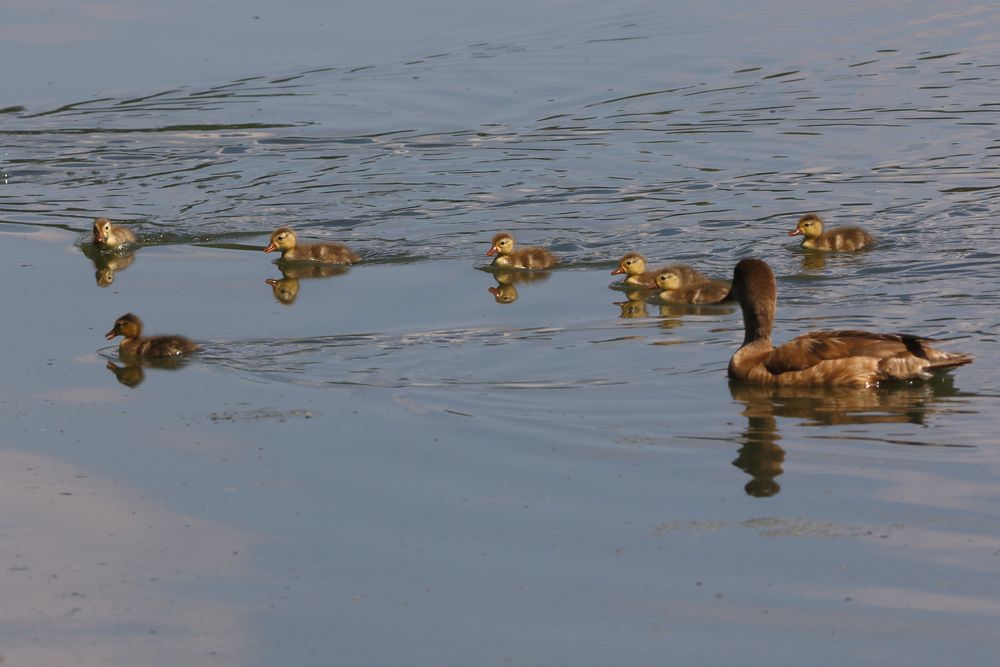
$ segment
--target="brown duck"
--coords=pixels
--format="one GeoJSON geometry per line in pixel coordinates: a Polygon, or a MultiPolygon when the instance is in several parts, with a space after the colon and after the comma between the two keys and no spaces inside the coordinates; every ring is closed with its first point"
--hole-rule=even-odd
{"type": "Polygon", "coordinates": [[[295,233],[290,227],[280,227],[272,233],[269,244],[265,247],[264,252],[268,253],[281,250],[281,259],[285,261],[309,261],[329,264],[350,265],[359,261],[359,257],[345,245],[338,243],[319,243],[299,244],[295,233]]]}
{"type": "Polygon", "coordinates": [[[664,301],[685,304],[719,304],[728,298],[730,290],[730,284],[724,281],[705,279],[698,281],[684,283],[683,274],[674,268],[668,268],[660,271],[656,277],[656,286],[662,290],[658,296],[664,301]]]}
{"type": "Polygon", "coordinates": [[[809,249],[828,251],[854,251],[869,247],[875,242],[874,238],[866,231],[858,227],[843,227],[824,232],[824,223],[818,215],[811,213],[803,216],[798,222],[796,229],[788,232],[788,236],[803,235],[802,247],[809,249]]]}
{"type": "Polygon", "coordinates": [[[93,243],[98,246],[107,249],[114,249],[136,241],[136,236],[131,230],[123,226],[111,224],[111,221],[103,217],[99,217],[94,220],[92,228],[93,236],[93,243]]]}
{"type": "Polygon", "coordinates": [[[611,275],[626,274],[626,278],[620,283],[624,285],[651,288],[657,287],[656,278],[661,272],[670,270],[675,272],[685,284],[706,281],[706,277],[694,268],[684,264],[674,264],[660,267],[652,270],[648,270],[645,258],[639,253],[631,252],[623,256],[619,262],[618,267],[612,271],[611,275]]]}
{"type": "Polygon", "coordinates": [[[127,313],[116,320],[114,326],[105,336],[108,341],[118,336],[124,337],[119,346],[119,353],[123,356],[154,357],[166,357],[175,356],[192,352],[198,349],[198,345],[185,337],[174,335],[165,335],[142,338],[143,323],[138,317],[131,313],[127,313]]]}
{"type": "Polygon", "coordinates": [[[496,256],[491,265],[500,268],[512,268],[542,270],[552,268],[559,260],[546,249],[538,247],[527,247],[516,249],[514,239],[509,233],[502,232],[495,235],[492,240],[490,249],[486,251],[486,256],[496,256]]]}
{"type": "Polygon", "coordinates": [[[771,335],[776,308],[777,289],[774,274],[766,262],[756,259],[743,259],[735,266],[731,294],[739,303],[744,317],[745,341],[729,362],[728,373],[730,378],[764,385],[839,385],[872,386],[886,380],[907,380],[930,377],[929,371],[962,365],[972,361],[970,355],[942,352],[931,347],[929,340],[906,334],[878,333],[850,330],[813,332],[798,337],[778,347],[773,346],[771,335]]]}

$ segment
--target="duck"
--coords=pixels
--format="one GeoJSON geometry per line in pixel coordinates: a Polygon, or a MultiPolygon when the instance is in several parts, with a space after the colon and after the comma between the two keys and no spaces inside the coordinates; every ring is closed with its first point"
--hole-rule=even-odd
{"type": "Polygon", "coordinates": [[[281,261],[310,261],[328,264],[349,265],[359,261],[359,257],[345,245],[338,243],[320,243],[298,244],[295,232],[290,227],[279,227],[271,235],[269,244],[265,247],[264,252],[269,253],[281,249],[281,261]]]}
{"type": "Polygon", "coordinates": [[[106,249],[115,249],[136,242],[136,235],[129,229],[123,226],[112,224],[109,219],[103,217],[99,217],[94,220],[92,228],[93,234],[93,243],[97,246],[106,249]]]}
{"type": "Polygon", "coordinates": [[[788,236],[803,235],[802,247],[809,249],[825,251],[854,251],[864,249],[874,244],[875,240],[867,231],[858,227],[845,227],[834,229],[824,233],[824,222],[816,213],[809,213],[800,218],[795,229],[788,232],[788,236]]]}
{"type": "Polygon", "coordinates": [[[720,304],[728,297],[730,290],[730,284],[724,281],[706,279],[700,281],[685,283],[682,278],[682,274],[678,270],[668,268],[659,272],[656,277],[656,286],[662,290],[659,294],[659,298],[667,302],[687,304],[720,304]]]}
{"type": "Polygon", "coordinates": [[[513,268],[537,270],[551,269],[559,261],[551,252],[546,249],[538,247],[526,247],[515,250],[515,242],[513,236],[505,231],[497,234],[492,238],[491,247],[487,250],[486,256],[496,256],[491,265],[500,268],[513,268]]]}
{"type": "Polygon", "coordinates": [[[651,270],[647,270],[647,264],[645,259],[641,254],[634,252],[629,252],[619,260],[618,267],[612,271],[611,275],[626,274],[626,278],[620,283],[621,285],[648,288],[656,288],[656,276],[663,271],[674,270],[684,283],[700,282],[708,279],[696,269],[684,264],[674,264],[661,267],[651,270]]]}
{"type": "Polygon", "coordinates": [[[143,323],[137,316],[131,313],[127,313],[116,320],[114,326],[105,336],[106,340],[111,340],[118,336],[124,337],[119,346],[119,354],[123,356],[142,357],[172,357],[192,352],[198,349],[199,345],[184,337],[176,335],[165,335],[142,338],[143,323]]]}
{"type": "Polygon", "coordinates": [[[795,386],[843,385],[861,387],[873,387],[884,381],[902,381],[930,378],[930,371],[950,368],[970,363],[973,358],[967,354],[943,352],[932,347],[930,340],[912,335],[896,333],[876,333],[855,330],[817,331],[802,335],[778,347],[774,346],[771,338],[777,299],[777,287],[773,271],[765,261],[758,259],[743,259],[736,265],[729,297],[739,302],[743,316],[745,332],[744,342],[730,360],[727,373],[731,379],[764,385],[795,386]]]}

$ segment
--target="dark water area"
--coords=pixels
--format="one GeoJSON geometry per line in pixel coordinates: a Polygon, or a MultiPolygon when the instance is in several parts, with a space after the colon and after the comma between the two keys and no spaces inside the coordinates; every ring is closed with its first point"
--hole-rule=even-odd
{"type": "Polygon", "coordinates": [[[377,665],[838,664],[984,665],[1000,653],[1000,418],[994,358],[998,332],[998,90],[1000,13],[975,3],[614,3],[187,3],[72,3],[57,1],[0,7],[0,34],[15,54],[0,71],[0,271],[3,277],[2,484],[0,662],[13,665],[377,665]],[[778,275],[777,341],[820,327],[907,331],[975,356],[975,362],[925,382],[865,389],[768,389],[728,383],[725,366],[744,336],[737,307],[665,305],[613,286],[610,271],[628,250],[660,263],[683,261],[724,280],[741,257],[764,257],[778,275]],[[179,363],[130,363],[103,337],[118,315],[139,313],[151,333],[183,333],[203,345],[179,363]],[[278,264],[262,251],[272,230],[284,224],[305,239],[347,242],[363,259],[345,270],[278,264]],[[879,241],[872,250],[832,255],[806,251],[786,235],[808,210],[836,225],[864,225],[879,241]],[[490,238],[499,229],[558,253],[561,265],[538,275],[485,271],[490,238]],[[91,244],[90,225],[99,214],[135,229],[136,247],[109,254],[91,244]]]}

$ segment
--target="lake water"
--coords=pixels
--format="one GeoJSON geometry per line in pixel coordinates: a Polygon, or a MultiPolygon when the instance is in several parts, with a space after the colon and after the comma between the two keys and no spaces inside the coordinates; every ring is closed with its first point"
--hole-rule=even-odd
{"type": "Polygon", "coordinates": [[[970,2],[724,3],[624,2],[396,3],[52,2],[0,7],[0,34],[7,46],[0,103],[0,269],[4,285],[0,556],[0,656],[5,665],[662,665],[666,664],[993,665],[1000,650],[1000,395],[994,358],[1000,328],[998,279],[1000,11],[970,2]],[[817,327],[898,330],[944,339],[942,347],[975,355],[976,362],[924,383],[867,390],[769,391],[727,383],[725,366],[744,335],[737,309],[660,307],[609,287],[618,257],[635,249],[654,261],[686,261],[722,279],[743,256],[765,257],[779,275],[778,341],[817,327]],[[128,310],[142,316],[150,332],[181,332],[202,342],[204,350],[174,367],[128,367],[102,335],[128,310]],[[279,225],[293,225],[304,238],[346,241],[364,260],[345,272],[283,274],[262,248],[279,225]],[[502,229],[561,254],[563,266],[535,280],[515,282],[482,270],[491,235],[502,229]],[[786,234],[808,210],[836,225],[861,224],[881,240],[873,251],[825,257],[803,251],[786,234]],[[95,254],[88,229],[97,214],[134,226],[141,246],[128,256],[95,254]]]}

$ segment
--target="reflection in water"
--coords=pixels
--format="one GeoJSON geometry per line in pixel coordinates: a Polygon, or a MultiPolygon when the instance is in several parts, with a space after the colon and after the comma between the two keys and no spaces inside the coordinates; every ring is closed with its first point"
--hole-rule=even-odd
{"type": "Polygon", "coordinates": [[[614,304],[620,307],[620,318],[637,318],[648,317],[647,306],[645,298],[646,291],[641,289],[634,289],[625,291],[626,301],[615,301],[614,304]]]}
{"type": "Polygon", "coordinates": [[[346,273],[348,269],[344,266],[324,264],[307,264],[279,263],[279,269],[284,277],[280,279],[268,278],[265,282],[272,287],[274,297],[281,303],[285,305],[291,305],[298,296],[300,285],[300,279],[317,278],[325,278],[346,273]]]}
{"type": "Polygon", "coordinates": [[[544,281],[551,275],[547,271],[537,272],[501,270],[490,271],[498,285],[489,287],[488,291],[493,295],[497,303],[506,304],[513,303],[518,297],[518,291],[516,285],[544,281]]]}
{"type": "Polygon", "coordinates": [[[145,378],[144,368],[148,367],[169,370],[177,370],[185,366],[188,360],[182,357],[156,358],[141,358],[133,356],[121,358],[123,365],[119,366],[114,361],[108,360],[105,367],[114,374],[119,383],[128,387],[133,388],[142,383],[145,378]]]}
{"type": "Polygon", "coordinates": [[[86,256],[92,261],[95,269],[95,279],[97,286],[106,287],[112,284],[116,273],[130,267],[135,259],[135,249],[112,251],[105,251],[92,244],[85,244],[80,247],[86,256]]]}
{"type": "Polygon", "coordinates": [[[934,412],[943,399],[960,395],[951,376],[942,375],[925,382],[888,384],[868,389],[844,387],[785,387],[756,385],[730,380],[730,391],[734,399],[744,404],[743,415],[747,417],[747,426],[740,438],[742,443],[737,458],[731,463],[753,477],[745,486],[746,494],[757,497],[770,497],[780,492],[780,486],[774,479],[781,474],[785,451],[777,444],[781,440],[776,417],[802,418],[805,426],[855,425],[894,423],[924,424],[928,415],[934,412]]]}

